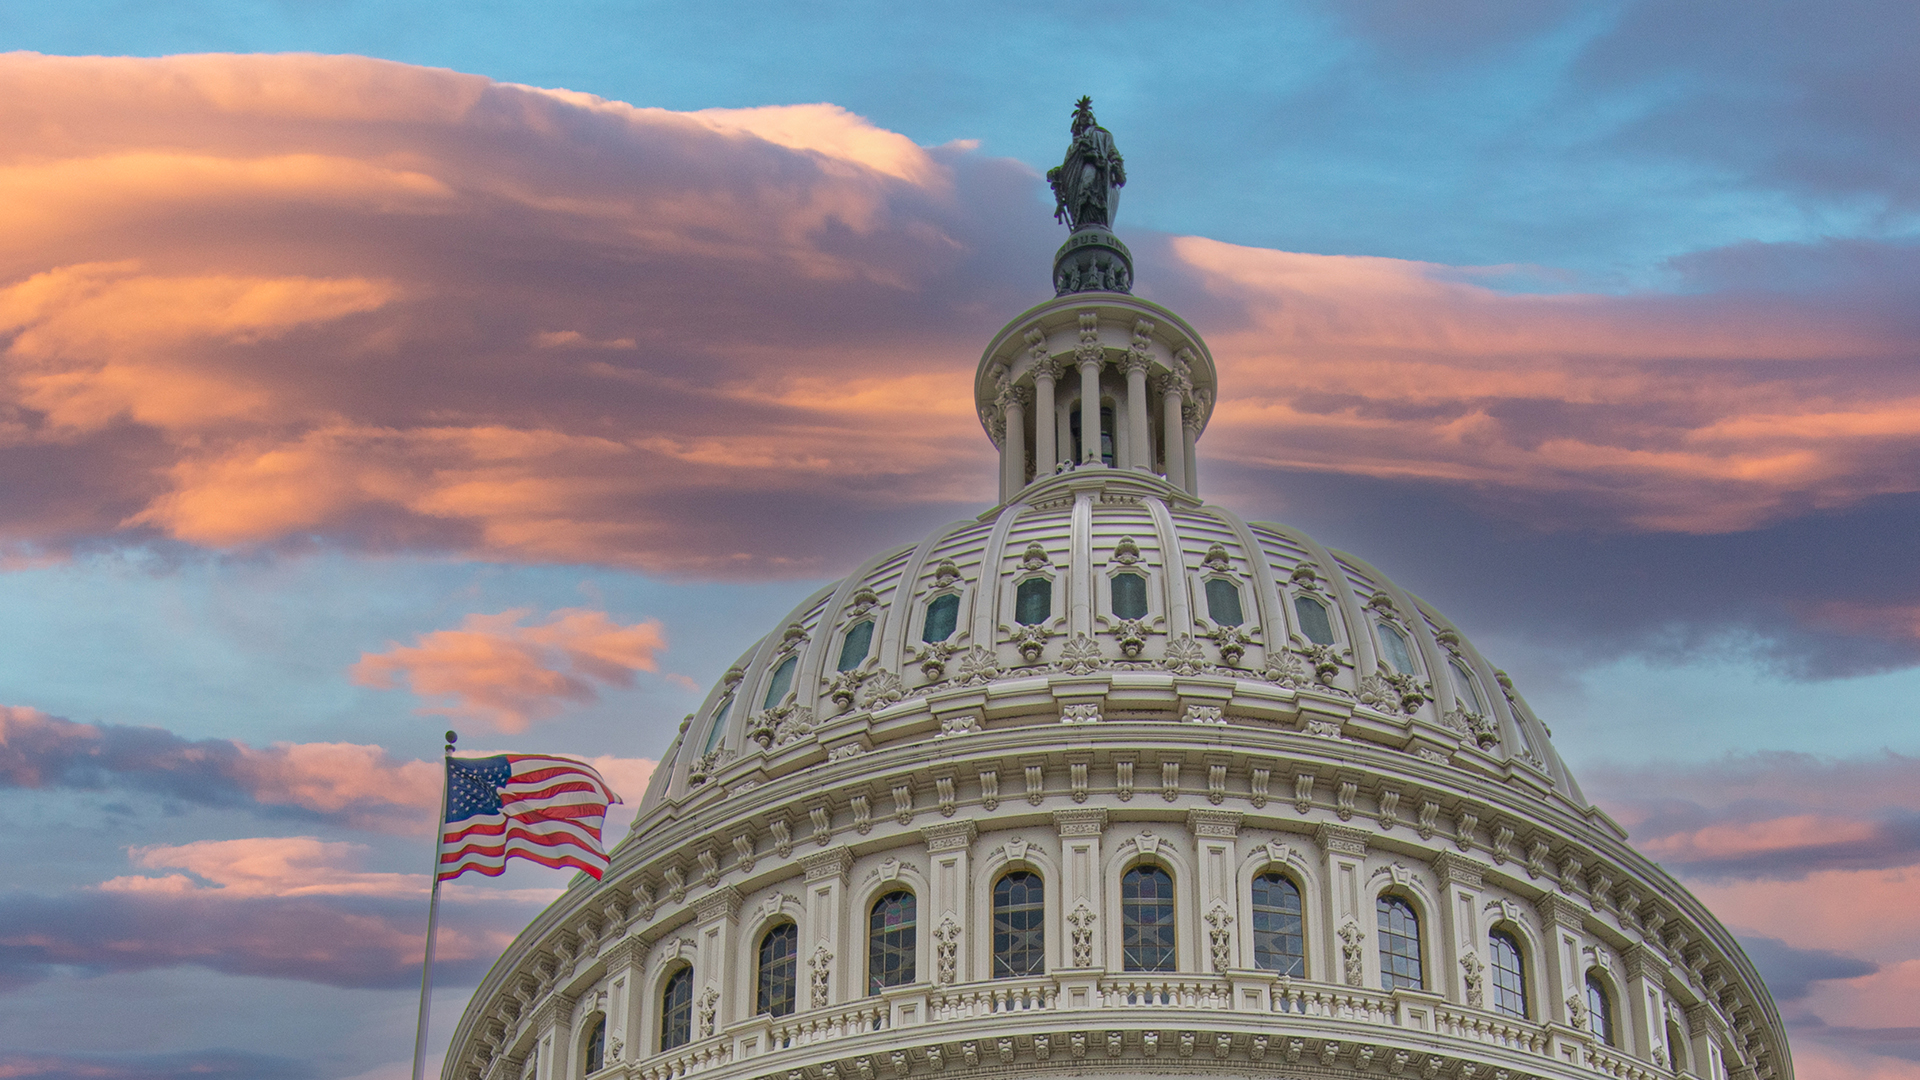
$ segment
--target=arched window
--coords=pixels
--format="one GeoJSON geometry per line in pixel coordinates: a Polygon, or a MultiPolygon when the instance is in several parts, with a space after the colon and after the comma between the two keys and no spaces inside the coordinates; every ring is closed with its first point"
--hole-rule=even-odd
{"type": "Polygon", "coordinates": [[[1016,621],[1022,625],[1035,625],[1045,622],[1051,613],[1051,580],[1043,577],[1034,577],[1019,583],[1016,594],[1016,621]]]}
{"type": "Polygon", "coordinates": [[[867,658],[874,630],[874,622],[870,620],[863,620],[848,630],[843,640],[843,645],[836,669],[843,672],[851,670],[857,667],[867,658]]]}
{"type": "Polygon", "coordinates": [[[1113,575],[1110,584],[1113,614],[1119,619],[1142,619],[1148,612],[1145,577],[1136,573],[1124,572],[1113,575]]]}
{"type": "Polygon", "coordinates": [[[993,897],[993,978],[1010,978],[1043,973],[1045,968],[1044,947],[1044,904],[1042,879],[1037,874],[1022,870],[1005,874],[995,885],[993,897]]]}
{"type": "Polygon", "coordinates": [[[682,967],[667,979],[662,995],[660,1050],[665,1051],[690,1043],[692,1034],[692,994],[693,976],[691,967],[682,967]]]}
{"type": "MultiPolygon", "coordinates": [[[[1114,410],[1110,407],[1101,407],[1100,461],[1110,467],[1114,465],[1114,410]]],[[[1085,459],[1081,428],[1083,411],[1077,401],[1072,407],[1069,417],[1069,427],[1075,463],[1085,459]]]]}
{"type": "Polygon", "coordinates": [[[931,643],[945,641],[952,635],[956,627],[959,604],[959,597],[954,594],[947,594],[935,598],[928,604],[923,632],[923,641],[931,643]]]}
{"type": "Polygon", "coordinates": [[[1377,898],[1377,912],[1382,988],[1390,991],[1398,988],[1423,989],[1423,976],[1418,918],[1410,905],[1398,897],[1384,895],[1377,898]]]}
{"type": "Polygon", "coordinates": [[[1474,680],[1463,664],[1456,660],[1449,661],[1459,693],[1460,702],[1462,706],[1477,714],[1486,715],[1487,710],[1478,693],[1474,680]]]}
{"type": "Polygon", "coordinates": [[[714,714],[703,750],[703,754],[713,752],[718,746],[724,734],[726,720],[730,711],[733,698],[729,696],[721,704],[714,714]]]}
{"type": "Polygon", "coordinates": [[[1294,606],[1303,633],[1311,644],[1332,645],[1335,639],[1327,608],[1317,599],[1304,595],[1295,597],[1294,606]]]}
{"type": "Polygon", "coordinates": [[[1413,675],[1413,665],[1407,642],[1398,630],[1384,623],[1376,623],[1376,635],[1385,658],[1390,666],[1399,674],[1413,675]]]}
{"type": "Polygon", "coordinates": [[[1127,871],[1122,880],[1122,938],[1124,971],[1176,971],[1175,910],[1172,878],[1163,870],[1154,866],[1139,866],[1127,871]]]}
{"type": "Polygon", "coordinates": [[[1684,1034],[1675,1021],[1669,1018],[1665,1025],[1667,1044],[1667,1050],[1672,1071],[1677,1074],[1687,1071],[1687,1044],[1684,1034]]]}
{"type": "Polygon", "coordinates": [[[789,1015],[795,1011],[797,995],[797,927],[790,921],[771,928],[761,939],[758,954],[757,1012],[776,1017],[789,1015]]]}
{"type": "Polygon", "coordinates": [[[1233,582],[1222,578],[1210,578],[1205,583],[1205,593],[1208,605],[1209,619],[1215,624],[1225,626],[1239,626],[1245,623],[1239,589],[1233,582]]]}
{"type": "Polygon", "coordinates": [[[915,980],[916,936],[916,902],[913,893],[897,890],[882,897],[871,908],[869,947],[869,993],[878,993],[884,988],[909,984],[915,980]]]}
{"type": "Polygon", "coordinates": [[[789,656],[779,664],[772,677],[763,704],[763,709],[771,709],[780,704],[791,688],[798,660],[798,656],[789,656]]]}
{"type": "Polygon", "coordinates": [[[596,1021],[586,1043],[584,1073],[590,1075],[605,1068],[606,1024],[605,1016],[601,1016],[596,1021]]]}
{"type": "Polygon", "coordinates": [[[1517,941],[1505,930],[1493,930],[1489,938],[1490,964],[1492,992],[1491,1005],[1496,1012],[1522,1019],[1529,1017],[1526,991],[1524,963],[1517,941]]]}
{"type": "Polygon", "coordinates": [[[1604,985],[1596,974],[1589,972],[1585,979],[1589,1030],[1608,1046],[1617,1046],[1610,997],[1604,985]]]}
{"type": "Polygon", "coordinates": [[[1305,977],[1302,908],[1300,892],[1291,880],[1279,874],[1269,873],[1256,878],[1253,883],[1252,902],[1255,964],[1257,968],[1295,977],[1305,977]]]}

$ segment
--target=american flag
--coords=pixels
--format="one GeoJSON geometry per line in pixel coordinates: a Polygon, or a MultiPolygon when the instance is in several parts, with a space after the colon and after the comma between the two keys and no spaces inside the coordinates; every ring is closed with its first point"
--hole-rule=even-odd
{"type": "Polygon", "coordinates": [[[447,758],[447,801],[440,846],[438,880],[450,880],[470,870],[489,876],[500,876],[508,859],[523,858],[551,867],[573,867],[599,879],[609,863],[600,836],[608,804],[621,802],[594,768],[581,761],[555,756],[507,754],[475,759],[447,758]]]}

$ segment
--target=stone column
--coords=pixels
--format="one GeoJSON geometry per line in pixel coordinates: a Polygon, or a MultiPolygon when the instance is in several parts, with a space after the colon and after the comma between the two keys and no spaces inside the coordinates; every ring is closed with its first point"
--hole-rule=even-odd
{"type": "Polygon", "coordinates": [[[1200,970],[1222,976],[1231,969],[1251,966],[1240,959],[1237,943],[1243,935],[1243,914],[1238,907],[1235,880],[1237,868],[1237,834],[1243,814],[1233,811],[1193,809],[1188,812],[1188,826],[1194,840],[1197,895],[1200,917],[1200,970]]]}
{"type": "Polygon", "coordinates": [[[935,824],[920,830],[927,847],[929,863],[929,888],[923,924],[932,935],[934,970],[925,974],[937,987],[969,982],[986,975],[971,972],[971,951],[964,940],[966,928],[977,925],[970,904],[972,876],[969,850],[978,830],[975,821],[968,819],[935,824]]]}
{"type": "Polygon", "coordinates": [[[1150,335],[1154,325],[1142,319],[1136,323],[1133,344],[1122,364],[1126,378],[1128,442],[1130,452],[1127,467],[1146,471],[1152,470],[1151,438],[1148,419],[1147,375],[1151,360],[1150,335]]]}
{"type": "Polygon", "coordinates": [[[1186,393],[1181,386],[1181,381],[1172,375],[1164,375],[1160,380],[1160,404],[1162,408],[1161,434],[1167,451],[1167,482],[1178,488],[1187,488],[1187,455],[1183,450],[1184,443],[1181,434],[1181,396],[1186,393]]]}
{"type": "Polygon", "coordinates": [[[1327,981],[1349,986],[1375,988],[1380,984],[1374,936],[1377,921],[1372,905],[1365,903],[1367,830],[1323,822],[1314,833],[1323,854],[1327,887],[1322,925],[1332,928],[1332,935],[1318,935],[1331,946],[1322,968],[1328,973],[1327,981]]]}
{"type": "Polygon", "coordinates": [[[801,858],[806,886],[806,919],[801,931],[799,963],[808,974],[808,988],[803,994],[800,1005],[813,1008],[812,985],[813,973],[823,968],[829,972],[826,980],[828,1004],[863,996],[865,987],[855,982],[865,976],[860,963],[865,958],[851,956],[844,932],[844,898],[852,857],[847,846],[838,846],[801,858]]]}
{"type": "Polygon", "coordinates": [[[1543,953],[1542,985],[1547,989],[1548,999],[1542,1012],[1542,1018],[1584,1031],[1585,1025],[1576,1023],[1569,1001],[1577,1002],[1581,1013],[1585,1008],[1585,970],[1581,952],[1585,944],[1584,908],[1572,901],[1549,891],[1534,902],[1542,921],[1543,953]]]}
{"type": "Polygon", "coordinates": [[[1480,863],[1451,852],[1443,852],[1432,861],[1440,886],[1439,925],[1435,940],[1449,945],[1436,960],[1436,966],[1444,966],[1432,988],[1455,1002],[1478,1008],[1487,1007],[1490,957],[1488,953],[1486,928],[1482,926],[1480,907],[1485,867],[1480,863]]]}
{"type": "Polygon", "coordinates": [[[1024,423],[1026,405],[1030,399],[1030,392],[1026,387],[1010,385],[999,394],[996,403],[1003,412],[1005,433],[1002,445],[1003,478],[1002,487],[1002,502],[1010,499],[1026,485],[1026,457],[1024,423]]]}
{"type": "Polygon", "coordinates": [[[1080,317],[1080,342],[1076,349],[1075,360],[1081,376],[1081,464],[1101,463],[1100,442],[1101,435],[1099,373],[1105,362],[1104,350],[1099,341],[1099,319],[1096,313],[1082,313],[1080,317]]]}
{"type": "Polygon", "coordinates": [[[649,947],[635,936],[622,939],[603,952],[609,977],[606,1057],[608,1064],[643,1056],[642,1048],[636,1045],[641,1029],[645,999],[644,976],[649,947]]]}
{"type": "Polygon", "coordinates": [[[1188,493],[1197,497],[1199,493],[1197,470],[1196,442],[1203,415],[1203,406],[1195,394],[1190,396],[1182,410],[1182,441],[1185,489],[1188,493]]]}
{"type": "MultiPolygon", "coordinates": [[[[1622,957],[1622,996],[1626,999],[1617,1004],[1621,1015],[1616,1017],[1616,1036],[1624,1048],[1631,1047],[1644,1059],[1655,1060],[1654,1047],[1664,1047],[1666,1040],[1666,1002],[1664,993],[1666,964],[1646,943],[1638,943],[1626,950],[1622,957]]],[[[1671,1064],[1671,1051],[1667,1050],[1660,1064],[1667,1069],[1671,1064]]]]}
{"type": "Polygon", "coordinates": [[[735,961],[739,934],[737,917],[743,897],[732,886],[723,886],[708,893],[695,903],[696,948],[694,1002],[694,1043],[716,1035],[741,1015],[737,1002],[729,1002],[727,995],[735,980],[735,961]]]}
{"type": "Polygon", "coordinates": [[[569,1080],[571,1073],[572,1014],[577,999],[555,992],[542,1004],[533,1019],[533,1026],[542,1033],[535,1040],[536,1053],[535,1080],[569,1080]]]}
{"type": "Polygon", "coordinates": [[[1064,970],[1060,971],[1064,1008],[1097,1008],[1097,980],[1106,967],[1103,928],[1098,925],[1104,902],[1102,874],[1102,838],[1107,816],[1106,808],[1092,807],[1055,811],[1053,817],[1061,842],[1061,912],[1056,923],[1051,920],[1046,932],[1060,935],[1064,970]]]}
{"type": "Polygon", "coordinates": [[[1055,388],[1060,369],[1058,361],[1044,355],[1044,338],[1038,348],[1041,354],[1035,358],[1032,370],[1034,379],[1035,407],[1035,475],[1037,479],[1053,475],[1057,470],[1059,459],[1056,420],[1055,388]]]}

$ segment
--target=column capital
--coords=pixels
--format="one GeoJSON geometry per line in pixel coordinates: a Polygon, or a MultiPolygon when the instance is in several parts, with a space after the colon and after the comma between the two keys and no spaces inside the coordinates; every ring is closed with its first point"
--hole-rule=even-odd
{"type": "Polygon", "coordinates": [[[803,855],[801,859],[805,881],[810,882],[836,877],[846,880],[852,861],[850,850],[842,845],[819,852],[803,855]]]}
{"type": "Polygon", "coordinates": [[[1030,369],[1032,375],[1037,384],[1042,379],[1056,382],[1063,369],[1061,362],[1050,356],[1042,355],[1033,360],[1030,369]]]}
{"type": "Polygon", "coordinates": [[[1191,809],[1188,814],[1188,827],[1193,834],[1198,837],[1235,838],[1244,816],[1241,812],[1233,811],[1202,809],[1191,809]]]}
{"type": "Polygon", "coordinates": [[[1054,822],[1059,835],[1063,837],[1076,836],[1098,836],[1103,832],[1107,821],[1107,810],[1103,806],[1079,809],[1058,810],[1053,813],[1054,822]]]}
{"type": "Polygon", "coordinates": [[[1471,888],[1482,888],[1486,868],[1483,864],[1455,853],[1443,851],[1431,861],[1442,888],[1455,884],[1471,888]]]}
{"type": "Polygon", "coordinates": [[[1323,822],[1315,831],[1316,840],[1325,851],[1357,857],[1366,856],[1369,833],[1363,829],[1323,822]]]}
{"type": "Polygon", "coordinates": [[[956,821],[936,823],[922,828],[920,833],[930,853],[966,848],[978,835],[977,823],[972,819],[964,819],[956,821]]]}
{"type": "Polygon", "coordinates": [[[705,923],[721,917],[730,918],[737,914],[744,899],[737,889],[731,886],[721,886],[708,893],[695,902],[696,923],[705,923]]]}
{"type": "Polygon", "coordinates": [[[1022,385],[1009,385],[1000,391],[996,397],[996,403],[1002,410],[1024,408],[1032,399],[1032,388],[1022,385]]]}

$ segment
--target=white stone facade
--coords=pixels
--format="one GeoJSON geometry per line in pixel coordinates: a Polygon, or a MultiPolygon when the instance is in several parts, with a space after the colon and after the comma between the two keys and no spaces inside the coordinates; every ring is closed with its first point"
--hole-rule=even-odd
{"type": "Polygon", "coordinates": [[[1076,294],[1021,315],[987,349],[976,385],[1003,453],[1001,505],[874,559],[807,601],[741,658],[670,747],[604,882],[579,881],[515,941],[477,991],[446,1058],[445,1080],[581,1080],[596,1041],[604,1076],[648,1080],[873,1080],[1054,1070],[1150,1077],[1201,1072],[1466,1080],[1577,1077],[1791,1080],[1792,1066],[1772,999],[1731,936],[1678,884],[1626,844],[1623,830],[1586,802],[1525,701],[1444,617],[1364,563],[1283,526],[1248,522],[1200,502],[1189,450],[1210,406],[1214,369],[1201,341],[1171,313],[1130,297],[1076,294]],[[994,979],[995,884],[1014,871],[1039,877],[1044,962],[1038,973],[994,979]],[[1121,881],[1148,866],[1172,881],[1172,960],[1158,970],[1129,970],[1121,881]],[[1125,434],[1113,461],[1036,470],[1034,447],[1055,443],[1082,387],[1097,388],[1125,434]],[[1282,976],[1255,955],[1255,878],[1278,874],[1300,894],[1301,971],[1282,976]],[[893,892],[914,898],[912,978],[875,989],[869,969],[874,903],[893,892]],[[1382,989],[1382,896],[1417,920],[1416,988],[1382,989]],[[759,1009],[762,940],[792,924],[792,1011],[759,1009]],[[1493,1007],[1493,934],[1517,945],[1525,1016],[1493,1007]],[[1070,398],[1033,380],[1083,347],[1086,375],[1070,398]],[[667,1035],[665,991],[675,978],[689,985],[685,1037],[667,1035]],[[1612,1012],[1612,1041],[1592,1031],[1590,992],[1612,1012]]]}

